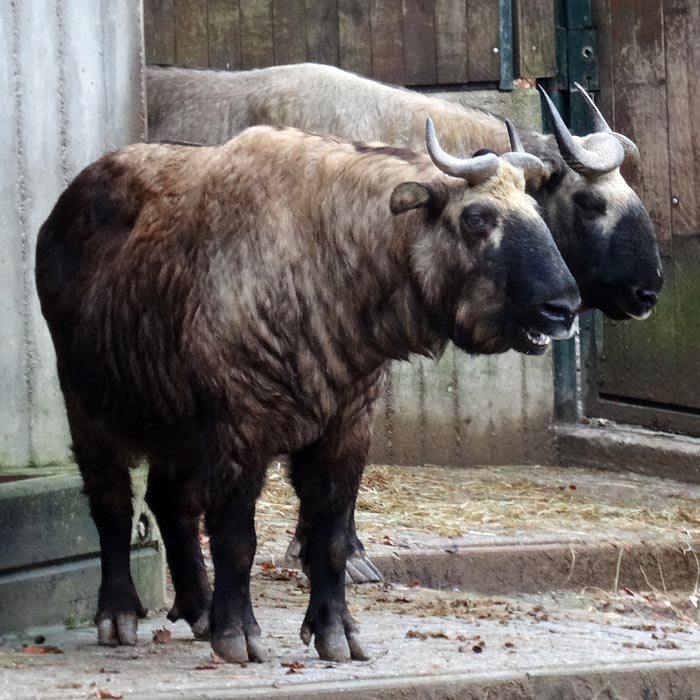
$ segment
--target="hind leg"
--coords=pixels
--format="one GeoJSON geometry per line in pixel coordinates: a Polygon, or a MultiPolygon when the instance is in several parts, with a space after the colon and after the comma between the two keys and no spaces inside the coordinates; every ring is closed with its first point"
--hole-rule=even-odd
{"type": "Polygon", "coordinates": [[[131,482],[129,470],[133,463],[130,456],[104,426],[89,418],[78,406],[67,399],[68,416],[73,440],[73,449],[84,483],[84,491],[89,500],[91,514],[99,535],[101,563],[101,578],[95,622],[97,626],[99,644],[111,646],[137,644],[137,619],[145,617],[146,611],[141,604],[130,572],[130,543],[133,512],[131,482]]]}
{"type": "MultiPolygon", "coordinates": [[[[378,582],[383,580],[382,574],[366,554],[364,546],[357,536],[355,522],[354,504],[348,528],[348,542],[349,552],[346,564],[345,577],[346,584],[353,583],[357,584],[378,582]]],[[[294,536],[287,549],[285,556],[285,563],[292,568],[303,568],[300,555],[309,525],[307,522],[302,521],[300,513],[294,536]]]]}
{"type": "Polygon", "coordinates": [[[168,615],[169,621],[184,619],[191,627],[196,639],[205,639],[209,638],[209,610],[211,599],[211,591],[199,541],[199,523],[203,510],[197,481],[187,477],[189,473],[175,462],[151,459],[146,500],[154,514],[165,545],[167,559],[175,591],[175,601],[168,615]]]}

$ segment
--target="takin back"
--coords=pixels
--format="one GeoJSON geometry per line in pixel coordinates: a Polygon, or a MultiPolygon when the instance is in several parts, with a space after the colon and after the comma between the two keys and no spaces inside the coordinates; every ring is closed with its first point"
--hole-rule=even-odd
{"type": "Polygon", "coordinates": [[[251,604],[249,582],[256,544],[253,515],[267,464],[278,454],[290,454],[292,480],[308,530],[301,555],[311,580],[310,601],[301,631],[305,643],[312,638],[322,659],[366,658],[345,603],[344,576],[350,518],[369,445],[372,410],[388,360],[439,354],[450,339],[468,353],[544,353],[551,337],[567,336],[580,301],[576,285],[525,188],[525,177],[540,173],[543,163],[523,152],[458,159],[443,152],[429,128],[429,157],[401,149],[344,142],[287,129],[256,126],[219,148],[137,144],[105,156],[82,171],[63,193],[39,234],[35,276],[42,309],[54,342],[76,458],[100,538],[103,574],[96,617],[100,644],[135,644],[142,608],[128,568],[132,511],[129,469],[142,455],[149,463],[147,499],[163,536],[176,594],[171,617],[185,619],[198,637],[210,637],[214,651],[229,662],[262,661],[266,654],[251,604]],[[210,535],[216,587],[210,591],[197,538],[199,518],[203,512],[210,535]]]}
{"type": "MultiPolygon", "coordinates": [[[[260,124],[283,125],[351,140],[379,141],[420,151],[424,150],[423,129],[427,116],[433,119],[445,149],[464,157],[483,147],[502,154],[510,147],[503,121],[485,112],[424,94],[378,83],[328,65],[299,64],[236,72],[151,67],[147,68],[149,140],[182,140],[212,145],[222,143],[246,127],[260,124]]],[[[567,265],[576,279],[585,307],[596,308],[615,320],[648,317],[662,287],[662,268],[653,226],[643,204],[622,177],[619,167],[625,159],[636,160],[639,155],[635,145],[625,137],[612,132],[586,91],[579,87],[597,130],[584,137],[572,136],[546,93],[544,103],[553,121],[553,136],[520,129],[526,151],[539,157],[547,167],[542,177],[531,182],[532,191],[567,265]]]]}

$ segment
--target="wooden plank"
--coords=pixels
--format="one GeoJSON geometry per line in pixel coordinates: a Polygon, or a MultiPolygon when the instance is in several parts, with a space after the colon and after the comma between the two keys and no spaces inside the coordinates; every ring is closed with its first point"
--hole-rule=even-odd
{"type": "Polygon", "coordinates": [[[207,24],[207,13],[206,0],[178,0],[175,4],[175,37],[176,63],[181,66],[206,68],[209,64],[208,53],[207,24]]]}
{"type": "Polygon", "coordinates": [[[468,64],[467,7],[465,0],[435,0],[437,83],[462,83],[469,80],[468,64]]]}
{"type": "Polygon", "coordinates": [[[536,78],[557,75],[555,43],[554,16],[554,6],[552,0],[515,0],[513,7],[515,72],[515,77],[530,78],[536,78]]]}
{"type": "Polygon", "coordinates": [[[372,76],[370,19],[370,0],[338,0],[339,48],[339,64],[341,68],[367,76],[372,76]]]}
{"type": "Polygon", "coordinates": [[[147,64],[175,64],[175,17],[174,0],[144,0],[143,10],[144,16],[145,59],[147,64]]]}
{"type": "Polygon", "coordinates": [[[404,63],[405,67],[405,85],[435,85],[437,81],[435,27],[435,5],[434,0],[403,0],[404,63]]]}
{"type": "Polygon", "coordinates": [[[644,11],[640,11],[640,0],[615,0],[610,3],[613,61],[613,74],[616,83],[623,82],[627,84],[658,84],[665,81],[664,31],[663,26],[663,0],[643,0],[644,11]]]}
{"type": "Polygon", "coordinates": [[[307,60],[313,62],[334,65],[339,65],[339,41],[338,8],[337,0],[306,0],[306,28],[307,60]]]}
{"type": "Polygon", "coordinates": [[[241,61],[241,66],[245,70],[270,66],[274,64],[272,0],[240,0],[241,61]]]}
{"type": "MultiPolygon", "coordinates": [[[[600,92],[596,97],[597,104],[610,124],[615,124],[614,105],[614,90],[613,69],[611,16],[610,5],[611,0],[592,0],[592,25],[598,29],[598,47],[599,81],[600,92]]],[[[622,125],[618,125],[618,129],[623,129],[622,125]]]]}
{"type": "Polygon", "coordinates": [[[668,111],[668,122],[671,212],[673,236],[697,235],[700,231],[700,167],[697,162],[700,155],[700,128],[697,117],[700,104],[697,98],[697,80],[694,73],[700,58],[700,49],[697,38],[700,34],[700,7],[695,0],[666,0],[664,7],[664,24],[668,111]]]}
{"type": "Polygon", "coordinates": [[[240,69],[242,65],[241,58],[240,9],[239,0],[208,0],[208,27],[209,49],[209,64],[211,68],[230,70],[240,69]]]}
{"type": "Polygon", "coordinates": [[[274,58],[277,65],[298,63],[306,61],[306,35],[305,12],[305,0],[274,0],[273,7],[274,35],[274,58]]]}
{"type": "Polygon", "coordinates": [[[500,77],[500,64],[499,11],[497,2],[484,2],[480,0],[468,0],[467,6],[468,56],[468,78],[470,82],[498,81],[500,77]]]}
{"type": "Polygon", "coordinates": [[[403,49],[402,0],[371,0],[370,7],[371,41],[372,77],[378,80],[395,84],[403,85],[405,81],[404,72],[403,49]]]}

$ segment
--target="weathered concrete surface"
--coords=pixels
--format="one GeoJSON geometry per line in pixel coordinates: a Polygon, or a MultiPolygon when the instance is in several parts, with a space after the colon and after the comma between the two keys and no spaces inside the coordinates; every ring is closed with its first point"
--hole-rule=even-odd
{"type": "Polygon", "coordinates": [[[64,654],[21,654],[22,643],[32,643],[34,633],[20,638],[6,638],[0,648],[0,696],[3,700],[87,698],[99,688],[126,699],[287,698],[419,699],[580,700],[638,700],[646,698],[684,700],[700,697],[700,631],[696,621],[681,621],[661,608],[620,606],[617,610],[599,595],[555,595],[479,598],[458,592],[439,595],[426,589],[379,585],[350,590],[353,612],[360,620],[363,639],[372,660],[339,665],[318,660],[314,651],[302,646],[298,633],[308,595],[304,582],[293,576],[277,581],[271,571],[254,575],[254,603],[270,658],[266,663],[240,666],[215,663],[208,643],[194,642],[184,623],[170,624],[160,617],[142,623],[138,647],[111,649],[96,646],[94,629],[45,630],[46,644],[58,646],[64,654]],[[166,628],[173,636],[161,645],[152,641],[154,631],[166,628]]]}
{"type": "Polygon", "coordinates": [[[606,421],[604,426],[596,425],[594,420],[592,425],[559,424],[555,426],[560,464],[628,472],[663,477],[696,484],[700,482],[700,439],[681,435],[660,432],[637,427],[618,424],[606,421]]]}
{"type": "Polygon", "coordinates": [[[0,165],[0,210],[4,252],[0,261],[0,326],[4,336],[0,348],[0,467],[42,464],[69,459],[68,438],[63,402],[55,374],[55,361],[49,335],[39,309],[34,286],[34,252],[37,232],[64,187],[79,170],[104,152],[144,137],[145,110],[142,86],[142,3],[129,0],[98,2],[91,0],[8,0],[0,5],[0,132],[5,154],[0,165]]]}
{"type": "MultiPolygon", "coordinates": [[[[459,466],[552,461],[554,453],[553,437],[550,429],[553,413],[553,382],[551,353],[544,357],[534,358],[510,352],[500,356],[470,357],[450,346],[438,362],[416,357],[412,363],[395,363],[376,413],[374,439],[370,458],[372,462],[409,465],[434,464],[445,466],[459,466]]],[[[467,105],[488,109],[511,117],[523,127],[539,128],[541,124],[540,102],[536,89],[517,89],[508,93],[493,91],[465,91],[433,94],[467,105]]]]}
{"type": "MultiPolygon", "coordinates": [[[[27,469],[30,478],[4,483],[0,489],[0,616],[0,633],[38,625],[54,624],[69,619],[86,619],[94,615],[100,581],[99,542],[86,499],[82,492],[82,481],[73,469],[54,468],[49,470],[27,469]],[[35,475],[54,472],[44,476],[35,475]]],[[[157,608],[164,604],[165,580],[163,549],[153,517],[145,505],[145,473],[141,470],[131,473],[135,492],[131,566],[135,582],[143,603],[146,607],[157,608]]]]}

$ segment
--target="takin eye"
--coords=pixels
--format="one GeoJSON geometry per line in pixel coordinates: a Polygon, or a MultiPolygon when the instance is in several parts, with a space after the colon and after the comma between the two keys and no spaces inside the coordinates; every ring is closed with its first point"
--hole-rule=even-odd
{"type": "Polygon", "coordinates": [[[573,195],[573,199],[583,215],[592,218],[604,216],[607,209],[607,203],[604,197],[591,191],[584,190],[578,192],[573,195]]]}
{"type": "Polygon", "coordinates": [[[465,237],[486,237],[496,227],[498,220],[498,216],[496,210],[487,204],[483,203],[473,203],[462,210],[460,221],[462,233],[465,237]]]}

